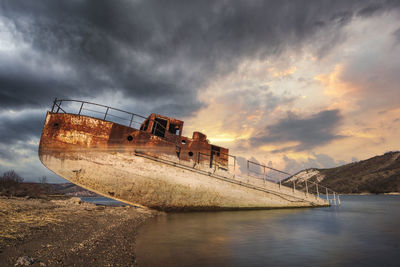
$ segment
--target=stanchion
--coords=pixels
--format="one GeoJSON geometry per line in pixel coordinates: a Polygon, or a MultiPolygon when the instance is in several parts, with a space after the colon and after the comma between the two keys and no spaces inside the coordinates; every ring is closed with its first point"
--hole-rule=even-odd
{"type": "Polygon", "coordinates": [[[337,205],[336,202],[335,192],[333,192],[334,200],[334,205],[336,206],[337,205]]]}
{"type": "Polygon", "coordinates": [[[329,204],[330,204],[329,197],[328,190],[326,187],[326,196],[328,203],[329,204]]]}

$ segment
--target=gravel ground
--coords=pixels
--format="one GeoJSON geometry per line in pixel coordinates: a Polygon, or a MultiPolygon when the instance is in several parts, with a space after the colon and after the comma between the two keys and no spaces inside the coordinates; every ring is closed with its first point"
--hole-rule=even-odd
{"type": "Polygon", "coordinates": [[[81,203],[78,198],[72,198],[68,200],[52,200],[9,198],[0,198],[0,266],[28,265],[34,266],[135,266],[135,257],[134,253],[135,243],[135,237],[138,226],[148,218],[157,214],[156,212],[132,207],[120,207],[98,206],[88,203],[81,203]]]}

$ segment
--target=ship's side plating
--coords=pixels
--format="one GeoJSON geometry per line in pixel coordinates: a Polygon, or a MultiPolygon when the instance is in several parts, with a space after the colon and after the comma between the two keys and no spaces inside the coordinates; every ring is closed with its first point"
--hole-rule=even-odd
{"type": "Polygon", "coordinates": [[[322,206],[327,205],[325,201],[285,187],[278,189],[276,184],[255,179],[251,183],[246,179],[230,177],[228,173],[223,170],[228,150],[210,145],[203,134],[194,132],[193,138],[181,137],[183,122],[166,118],[167,122],[163,137],[153,134],[157,127],[156,118],[164,119],[160,115],[152,114],[143,124],[140,130],[97,118],[75,114],[47,112],[39,149],[39,156],[44,165],[62,177],[74,183],[97,193],[132,204],[165,210],[188,209],[192,210],[209,209],[264,208],[322,206]],[[206,149],[210,151],[208,161],[217,162],[220,166],[219,170],[194,164],[196,160],[206,149]],[[168,131],[170,124],[174,130],[168,131]],[[210,161],[210,156],[215,158],[210,161]]]}

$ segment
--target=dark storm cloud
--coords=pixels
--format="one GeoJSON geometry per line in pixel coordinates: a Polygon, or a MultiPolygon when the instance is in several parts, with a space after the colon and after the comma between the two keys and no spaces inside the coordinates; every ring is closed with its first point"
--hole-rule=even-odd
{"type": "MultiPolygon", "coordinates": [[[[165,101],[166,112],[180,112],[187,115],[203,106],[197,98],[199,88],[216,75],[231,71],[242,58],[266,57],[272,54],[278,54],[286,48],[300,49],[303,42],[318,33],[324,34],[330,28],[339,28],[348,23],[356,12],[367,13],[375,10],[374,5],[383,11],[391,2],[371,1],[237,1],[233,2],[213,1],[117,1],[13,1],[2,1],[0,14],[8,19],[14,34],[30,46],[39,64],[34,70],[23,68],[19,76],[14,72],[19,66],[13,66],[12,59],[0,71],[1,104],[3,108],[18,106],[31,106],[47,102],[46,96],[63,96],[88,97],[111,91],[120,91],[127,97],[140,99],[149,103],[160,100],[165,101]],[[72,70],[53,76],[53,63],[60,64],[72,70]],[[40,94],[30,94],[36,91],[40,94]]],[[[326,41],[331,46],[333,41],[341,39],[333,37],[326,41]]],[[[36,59],[28,58],[26,64],[30,64],[36,59]]],[[[322,47],[328,44],[315,44],[322,47]]]]}
{"type": "MultiPolygon", "coordinates": [[[[107,1],[102,0],[82,1],[67,0],[63,1],[44,0],[39,1],[1,0],[0,5],[0,34],[9,33],[11,40],[3,39],[0,45],[10,43],[10,49],[0,50],[0,131],[1,159],[11,155],[11,147],[32,138],[39,138],[45,109],[53,98],[103,99],[111,95],[119,95],[126,101],[136,105],[133,111],[144,115],[152,111],[181,118],[192,115],[204,105],[199,99],[200,90],[216,77],[231,72],[242,60],[261,59],[276,56],[288,49],[293,52],[301,51],[303,46],[312,43],[318,55],[323,56],[343,38],[340,29],[356,15],[372,15],[392,8],[399,2],[383,1],[216,1],[107,1]],[[9,115],[8,110],[22,110],[31,108],[43,109],[43,113],[26,113],[26,118],[9,115]]],[[[267,100],[271,106],[278,101],[271,94],[267,100]]],[[[305,141],[305,146],[310,146],[309,142],[305,141]]]]}
{"type": "Polygon", "coordinates": [[[256,147],[271,143],[299,142],[299,145],[287,147],[271,152],[282,152],[290,150],[299,151],[307,150],[318,146],[326,144],[336,139],[344,137],[336,134],[337,126],[340,124],[342,117],[339,110],[325,110],[308,117],[302,117],[289,112],[287,117],[280,120],[275,124],[267,126],[264,132],[259,133],[250,139],[250,144],[256,147]]]}
{"type": "MultiPolygon", "coordinates": [[[[27,112],[22,115],[16,116],[11,116],[11,114],[5,115],[4,114],[0,115],[0,144],[6,145],[10,145],[14,144],[19,141],[27,143],[34,138],[39,138],[44,124],[45,114],[38,115],[38,113],[27,112]]],[[[34,148],[37,149],[37,147],[34,148]]]]}
{"type": "Polygon", "coordinates": [[[10,160],[11,155],[12,156],[9,152],[10,151],[6,151],[8,150],[7,147],[2,144],[0,144],[0,159],[5,159],[10,160]]]}
{"type": "Polygon", "coordinates": [[[382,7],[382,4],[378,3],[372,3],[371,5],[367,6],[366,7],[361,9],[357,14],[357,15],[366,17],[374,14],[379,11],[382,7]]]}

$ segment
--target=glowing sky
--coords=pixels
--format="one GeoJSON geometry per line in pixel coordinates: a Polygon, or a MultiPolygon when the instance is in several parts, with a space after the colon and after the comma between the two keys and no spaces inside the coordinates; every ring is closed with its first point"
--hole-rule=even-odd
{"type": "Polygon", "coordinates": [[[185,121],[184,134],[190,136],[195,129],[204,132],[212,142],[230,148],[231,153],[248,159],[252,156],[260,162],[292,173],[308,167],[331,167],[367,158],[393,150],[399,150],[400,143],[400,1],[394,1],[141,1],[4,1],[0,2],[0,173],[13,168],[27,179],[35,180],[45,174],[53,181],[63,181],[51,174],[40,164],[37,155],[37,147],[45,113],[54,97],[83,99],[122,108],[144,115],[155,112],[176,117],[185,121]]]}

